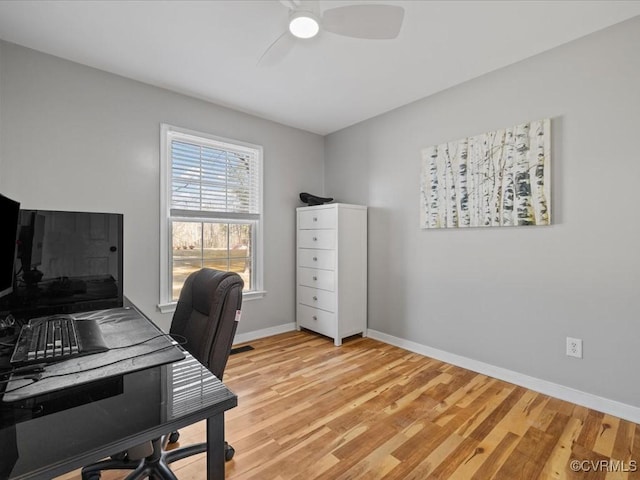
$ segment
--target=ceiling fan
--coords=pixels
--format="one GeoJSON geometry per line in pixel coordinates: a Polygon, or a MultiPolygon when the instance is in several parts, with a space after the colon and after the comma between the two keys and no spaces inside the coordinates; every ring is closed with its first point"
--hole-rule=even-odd
{"type": "Polygon", "coordinates": [[[258,61],[258,64],[275,63],[281,60],[297,42],[315,37],[321,30],[344,36],[355,38],[380,40],[396,38],[400,31],[404,16],[404,8],[398,5],[382,4],[366,4],[362,3],[331,8],[321,11],[318,0],[279,0],[289,11],[289,19],[288,28],[267,48],[258,61]]]}

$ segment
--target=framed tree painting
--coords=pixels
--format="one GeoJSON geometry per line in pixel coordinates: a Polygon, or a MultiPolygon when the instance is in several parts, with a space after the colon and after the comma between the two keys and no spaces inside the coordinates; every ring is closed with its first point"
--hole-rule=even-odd
{"type": "Polygon", "coordinates": [[[423,229],[492,226],[549,225],[551,221],[550,194],[550,119],[543,119],[462,139],[425,148],[421,151],[422,163],[420,190],[420,224],[423,229]]]}

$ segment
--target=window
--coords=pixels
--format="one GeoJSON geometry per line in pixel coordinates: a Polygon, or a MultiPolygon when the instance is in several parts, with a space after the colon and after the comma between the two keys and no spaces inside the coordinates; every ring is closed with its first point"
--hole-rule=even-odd
{"type": "Polygon", "coordinates": [[[162,145],[161,194],[161,281],[160,308],[164,313],[174,308],[184,281],[191,272],[204,267],[237,272],[245,281],[244,296],[258,296],[262,293],[261,262],[262,254],[261,229],[262,215],[261,197],[262,183],[262,147],[191,131],[163,124],[161,130],[162,145]]]}

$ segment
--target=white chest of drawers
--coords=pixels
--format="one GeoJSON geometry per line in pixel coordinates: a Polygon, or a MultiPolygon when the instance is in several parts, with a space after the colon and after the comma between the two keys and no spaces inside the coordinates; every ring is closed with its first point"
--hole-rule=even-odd
{"type": "Polygon", "coordinates": [[[333,338],[336,346],[341,345],[343,338],[360,333],[365,337],[367,322],[367,207],[355,205],[337,203],[310,207],[301,207],[297,209],[297,305],[296,320],[298,329],[305,328],[333,338]]]}

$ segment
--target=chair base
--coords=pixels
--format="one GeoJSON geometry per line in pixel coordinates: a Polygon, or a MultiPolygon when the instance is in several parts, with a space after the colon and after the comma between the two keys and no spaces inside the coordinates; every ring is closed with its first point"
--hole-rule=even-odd
{"type": "MultiPolygon", "coordinates": [[[[194,444],[168,451],[164,449],[168,441],[168,436],[152,440],[153,454],[141,460],[131,460],[127,458],[104,460],[82,468],[82,480],[99,480],[102,470],[133,470],[124,480],[140,480],[147,478],[154,480],[178,480],[169,467],[170,463],[196,454],[205,453],[207,449],[207,443],[194,444]]],[[[235,450],[225,441],[225,461],[232,460],[235,450]]]]}

